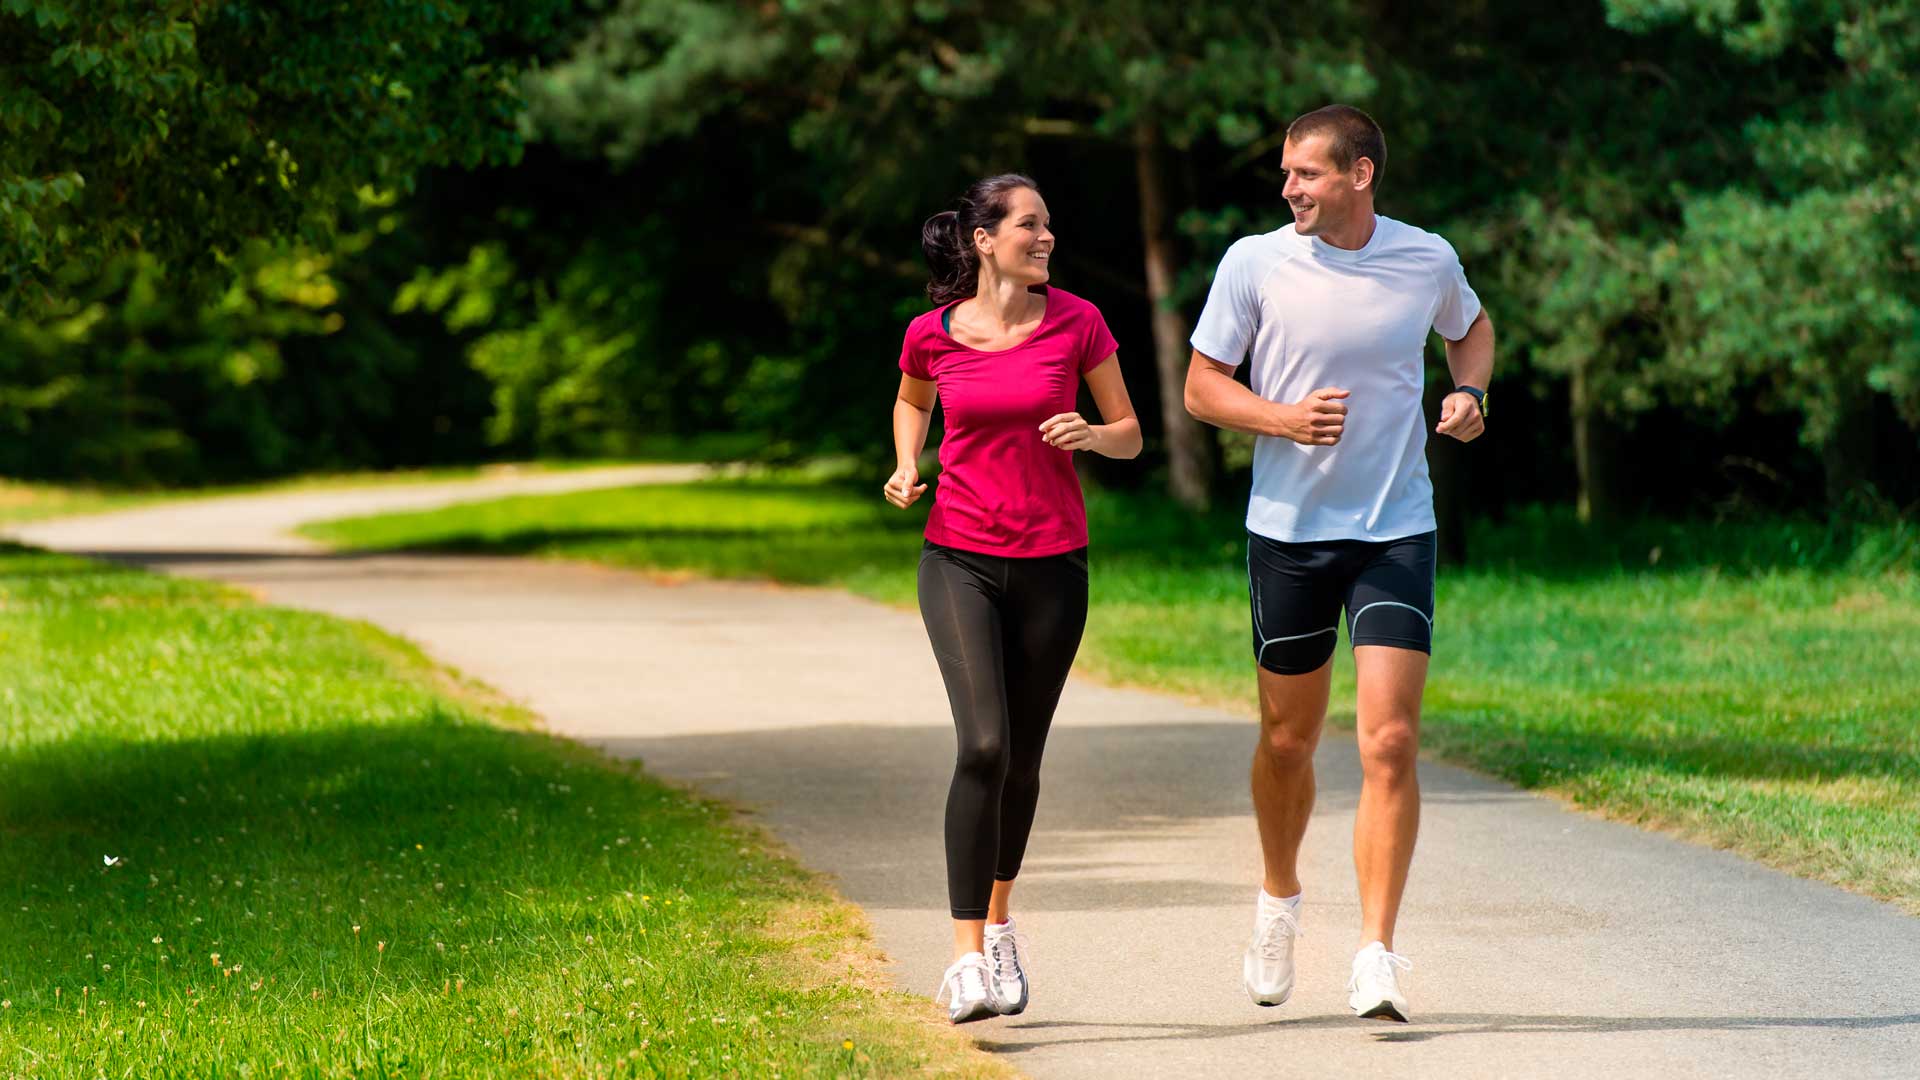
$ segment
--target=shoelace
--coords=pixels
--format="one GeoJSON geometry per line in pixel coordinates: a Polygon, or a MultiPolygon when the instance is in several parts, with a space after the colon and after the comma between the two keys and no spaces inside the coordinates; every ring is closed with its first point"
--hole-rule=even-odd
{"type": "Polygon", "coordinates": [[[993,966],[995,978],[1002,981],[1011,981],[1019,978],[1026,963],[1031,961],[1033,955],[1030,940],[1024,933],[1016,930],[1010,933],[995,935],[988,939],[987,954],[993,966]]]}
{"type": "Polygon", "coordinates": [[[986,965],[982,963],[968,963],[948,970],[935,997],[936,1004],[944,1004],[950,999],[959,996],[975,999],[986,998],[988,993],[983,970],[986,965]]]}
{"type": "Polygon", "coordinates": [[[1285,906],[1262,912],[1257,924],[1256,948],[1261,958],[1278,962],[1284,959],[1281,951],[1283,938],[1275,931],[1284,927],[1294,938],[1306,936],[1292,910],[1285,906]]]}
{"type": "Polygon", "coordinates": [[[1410,960],[1398,954],[1382,950],[1374,955],[1370,963],[1362,967],[1356,967],[1349,984],[1349,991],[1357,991],[1363,975],[1375,980],[1391,981],[1397,983],[1396,968],[1402,971],[1411,971],[1413,965],[1410,960]]]}

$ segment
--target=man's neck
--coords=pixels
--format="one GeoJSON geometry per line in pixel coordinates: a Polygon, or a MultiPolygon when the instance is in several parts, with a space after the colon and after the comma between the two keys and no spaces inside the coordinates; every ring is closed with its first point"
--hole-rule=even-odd
{"type": "Polygon", "coordinates": [[[1352,221],[1338,228],[1325,231],[1318,237],[1329,245],[1346,250],[1360,250],[1369,243],[1377,227],[1377,217],[1370,207],[1352,221]]]}

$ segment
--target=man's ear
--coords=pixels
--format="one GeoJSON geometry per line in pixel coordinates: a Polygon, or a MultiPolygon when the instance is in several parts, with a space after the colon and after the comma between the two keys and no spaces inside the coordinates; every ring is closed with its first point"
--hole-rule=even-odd
{"type": "Polygon", "coordinates": [[[1363,156],[1355,159],[1353,170],[1355,189],[1371,189],[1374,176],[1374,162],[1369,158],[1363,156]]]}

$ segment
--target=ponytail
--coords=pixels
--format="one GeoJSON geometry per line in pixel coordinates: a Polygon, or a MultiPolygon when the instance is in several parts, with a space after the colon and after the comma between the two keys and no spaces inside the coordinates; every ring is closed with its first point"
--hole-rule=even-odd
{"type": "Polygon", "coordinates": [[[961,236],[958,211],[946,210],[929,217],[923,225],[921,243],[932,275],[926,288],[929,299],[937,306],[973,295],[976,289],[979,260],[977,252],[970,240],[961,236]]]}

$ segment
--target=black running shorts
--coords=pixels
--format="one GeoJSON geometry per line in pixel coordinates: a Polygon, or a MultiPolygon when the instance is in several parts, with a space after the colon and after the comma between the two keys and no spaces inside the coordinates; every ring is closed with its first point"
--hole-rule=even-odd
{"type": "Polygon", "coordinates": [[[1306,674],[1327,663],[1336,646],[1339,615],[1344,607],[1352,645],[1382,645],[1431,653],[1431,628],[1434,609],[1435,534],[1431,532],[1389,541],[1344,540],[1290,543],[1248,533],[1248,571],[1253,647],[1258,665],[1277,674],[1306,674]]]}

